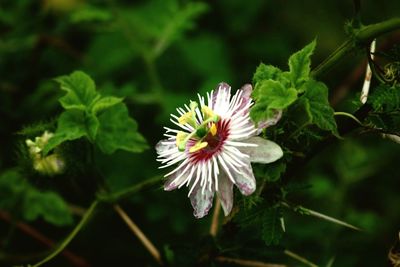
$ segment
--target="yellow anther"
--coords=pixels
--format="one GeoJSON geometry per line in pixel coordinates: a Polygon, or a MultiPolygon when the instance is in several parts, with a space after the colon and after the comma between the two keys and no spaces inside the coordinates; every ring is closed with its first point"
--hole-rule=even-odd
{"type": "Polygon", "coordinates": [[[203,113],[204,120],[211,118],[214,116],[214,113],[212,109],[207,106],[205,106],[205,105],[201,107],[202,115],[203,113]]]}
{"type": "Polygon", "coordinates": [[[188,150],[190,151],[188,152],[193,153],[202,149],[206,147],[207,147],[208,143],[206,142],[199,142],[197,143],[188,150]]]}
{"type": "Polygon", "coordinates": [[[215,136],[217,132],[217,128],[215,123],[212,123],[211,127],[210,128],[210,133],[213,135],[211,136],[215,136]]]}
{"type": "Polygon", "coordinates": [[[196,123],[194,117],[195,115],[193,111],[190,111],[184,114],[180,117],[178,119],[179,124],[183,125],[187,123],[188,124],[194,127],[196,126],[196,123]]]}
{"type": "Polygon", "coordinates": [[[185,141],[185,139],[188,135],[189,134],[181,131],[177,133],[176,138],[176,144],[179,148],[180,146],[180,144],[185,141]]]}

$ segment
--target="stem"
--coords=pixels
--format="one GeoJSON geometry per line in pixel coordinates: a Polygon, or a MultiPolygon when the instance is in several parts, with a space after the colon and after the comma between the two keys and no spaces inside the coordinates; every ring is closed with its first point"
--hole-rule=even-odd
{"type": "Polygon", "coordinates": [[[141,241],[144,246],[158,263],[161,265],[163,265],[160,252],[157,249],[152,243],[140,229],[127,214],[119,205],[114,205],[114,209],[119,215],[122,219],[127,225],[137,238],[141,241]]]}
{"type": "Polygon", "coordinates": [[[278,264],[266,263],[258,261],[251,260],[247,260],[231,258],[220,256],[219,256],[215,258],[215,260],[221,263],[228,263],[235,264],[240,266],[253,267],[286,267],[286,265],[278,264]]]}
{"type": "Polygon", "coordinates": [[[152,88],[151,88],[154,93],[160,97],[162,93],[163,89],[160,81],[158,73],[156,69],[155,61],[151,58],[148,56],[144,56],[143,58],[146,68],[149,79],[152,86],[152,88]]]}
{"type": "Polygon", "coordinates": [[[356,30],[354,34],[348,39],[337,49],[326,59],[312,71],[311,76],[315,78],[323,75],[335,65],[350,52],[356,48],[360,44],[366,43],[379,36],[392,31],[400,28],[400,18],[393,18],[382,22],[361,27],[360,29],[356,30]]]}
{"type": "Polygon", "coordinates": [[[99,194],[98,197],[99,200],[105,202],[116,202],[120,200],[128,197],[138,192],[146,189],[151,187],[156,184],[158,184],[165,178],[162,176],[157,176],[139,183],[134,185],[131,187],[109,194],[99,194]]]}
{"type": "Polygon", "coordinates": [[[212,222],[210,228],[210,234],[213,238],[214,237],[217,235],[219,222],[219,218],[221,207],[220,199],[217,196],[215,202],[214,207],[214,211],[212,219],[212,222]]]}
{"type": "Polygon", "coordinates": [[[84,215],[81,220],[78,224],[73,230],[64,240],[55,250],[44,259],[41,261],[33,265],[30,266],[33,267],[38,267],[51,260],[64,250],[64,249],[75,237],[78,233],[89,220],[97,206],[99,202],[97,200],[93,202],[84,215]]]}
{"type": "Polygon", "coordinates": [[[313,263],[301,256],[289,250],[284,250],[284,254],[285,254],[290,257],[310,267],[317,267],[319,266],[313,263]]]}

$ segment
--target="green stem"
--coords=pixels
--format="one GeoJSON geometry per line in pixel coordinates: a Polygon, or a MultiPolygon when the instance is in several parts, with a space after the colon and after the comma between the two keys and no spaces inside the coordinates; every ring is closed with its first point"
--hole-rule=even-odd
{"type": "Polygon", "coordinates": [[[45,258],[39,262],[33,265],[28,265],[31,267],[38,267],[46,263],[51,260],[64,250],[64,249],[75,237],[79,232],[86,224],[92,215],[97,206],[99,202],[96,199],[91,205],[82,218],[80,222],[76,226],[73,230],[63,241],[54,251],[45,258]]]}
{"type": "Polygon", "coordinates": [[[151,178],[144,181],[140,183],[136,184],[131,187],[109,194],[99,194],[98,196],[98,200],[104,202],[116,202],[120,200],[128,197],[138,192],[151,187],[156,184],[158,184],[165,178],[162,176],[158,176],[151,178]]]}
{"type": "Polygon", "coordinates": [[[360,29],[356,30],[352,36],[348,39],[319,65],[312,71],[311,75],[315,78],[321,76],[331,69],[335,65],[349,53],[355,49],[359,45],[368,42],[377,37],[384,34],[400,28],[400,18],[393,18],[382,22],[361,27],[360,29]]]}
{"type": "Polygon", "coordinates": [[[311,262],[305,258],[289,250],[284,250],[284,254],[285,254],[290,257],[310,267],[317,267],[319,266],[311,262]]]}
{"type": "Polygon", "coordinates": [[[144,64],[145,62],[146,69],[151,85],[153,93],[157,94],[160,98],[163,90],[156,67],[155,62],[155,60],[149,56],[143,56],[144,64]]]}

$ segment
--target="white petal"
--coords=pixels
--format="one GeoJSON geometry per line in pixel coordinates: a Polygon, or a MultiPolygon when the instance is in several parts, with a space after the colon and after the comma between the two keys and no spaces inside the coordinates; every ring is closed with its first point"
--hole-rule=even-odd
{"type": "Polygon", "coordinates": [[[209,211],[212,206],[214,191],[206,190],[205,190],[203,195],[202,192],[201,188],[198,184],[189,197],[190,197],[191,204],[194,210],[193,215],[197,218],[201,218],[208,214],[209,211]]]}
{"type": "Polygon", "coordinates": [[[237,113],[238,112],[248,113],[249,111],[248,107],[247,106],[252,99],[251,98],[252,89],[252,85],[248,84],[246,84],[242,86],[241,91],[242,91],[241,98],[241,102],[236,109],[236,110],[233,114],[237,113]]]}
{"type": "Polygon", "coordinates": [[[251,137],[243,142],[257,144],[257,147],[237,147],[241,152],[250,156],[250,161],[257,163],[270,163],[275,161],[279,159],[283,156],[283,152],[280,146],[273,142],[256,136],[257,137],[251,137]]]}
{"type": "Polygon", "coordinates": [[[213,104],[209,107],[215,111],[218,115],[223,116],[227,111],[229,107],[230,99],[231,95],[230,90],[231,92],[231,87],[226,83],[225,82],[221,82],[213,93],[211,97],[211,104],[213,104]]]}
{"type": "Polygon", "coordinates": [[[255,191],[256,187],[256,182],[252,168],[250,161],[247,159],[243,159],[247,162],[246,166],[240,168],[240,173],[236,173],[234,177],[235,181],[236,181],[236,185],[240,191],[243,195],[250,195],[255,191]]]}
{"type": "Polygon", "coordinates": [[[233,203],[233,184],[230,180],[225,172],[226,171],[221,171],[221,172],[218,178],[218,188],[217,195],[221,201],[221,205],[223,209],[225,216],[229,215],[232,209],[233,203]]]}
{"type": "Polygon", "coordinates": [[[187,162],[189,160],[186,160],[181,164],[174,170],[166,175],[165,176],[165,177],[169,176],[164,185],[164,190],[167,191],[171,191],[175,189],[180,185],[181,185],[182,181],[187,178],[190,172],[187,172],[190,167],[192,167],[192,169],[195,169],[191,166],[190,162],[188,165],[187,162]]]}
{"type": "Polygon", "coordinates": [[[155,147],[156,149],[157,154],[159,154],[159,155],[172,149],[177,146],[169,140],[165,139],[158,142],[155,147]]]}

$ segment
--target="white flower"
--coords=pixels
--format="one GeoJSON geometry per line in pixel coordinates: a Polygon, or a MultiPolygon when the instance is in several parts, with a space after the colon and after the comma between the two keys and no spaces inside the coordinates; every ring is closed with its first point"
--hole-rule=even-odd
{"type": "Polygon", "coordinates": [[[165,168],[177,164],[176,168],[164,176],[168,177],[164,187],[167,192],[185,185],[190,188],[189,195],[194,211],[194,216],[200,218],[208,214],[213,202],[214,193],[218,195],[226,217],[230,212],[233,205],[233,185],[235,184],[243,195],[250,195],[256,190],[256,183],[252,168],[251,162],[264,163],[271,163],[282,157],[283,153],[281,148],[275,143],[256,136],[261,132],[262,128],[275,124],[281,116],[281,112],[277,112],[275,118],[261,123],[256,128],[249,116],[249,109],[253,103],[250,97],[252,89],[251,85],[245,85],[231,98],[231,87],[225,83],[220,83],[217,89],[207,94],[207,103],[205,98],[199,95],[199,103],[191,101],[189,106],[177,109],[179,116],[172,115],[171,122],[180,128],[179,130],[172,129],[165,127],[167,139],[160,141],[157,145],[158,160],[163,164],[160,168],[165,168]]]}

